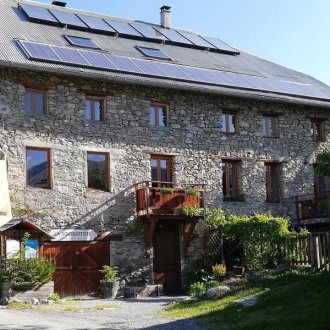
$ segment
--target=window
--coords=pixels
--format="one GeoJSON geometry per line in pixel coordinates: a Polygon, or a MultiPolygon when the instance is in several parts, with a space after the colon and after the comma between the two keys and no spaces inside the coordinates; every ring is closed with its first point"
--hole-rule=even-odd
{"type": "Polygon", "coordinates": [[[88,179],[88,188],[96,189],[101,190],[105,190],[105,191],[109,190],[109,154],[100,152],[88,152],[87,155],[88,179]]]}
{"type": "Polygon", "coordinates": [[[163,104],[161,104],[151,103],[150,108],[150,126],[157,127],[161,127],[168,126],[168,106],[163,104]]]}
{"type": "Polygon", "coordinates": [[[237,134],[238,132],[238,114],[233,112],[228,112],[224,111],[222,114],[221,130],[223,133],[230,134],[237,134]]]}
{"type": "Polygon", "coordinates": [[[64,37],[71,45],[83,47],[88,48],[99,49],[99,48],[94,41],[88,38],[73,36],[64,35],[64,37]]]}
{"type": "Polygon", "coordinates": [[[280,201],[280,164],[278,163],[265,163],[266,169],[266,202],[275,203],[281,202],[280,201]]]}
{"type": "Polygon", "coordinates": [[[324,142],[325,140],[325,136],[324,121],[320,120],[312,120],[311,123],[311,129],[312,141],[315,142],[324,142]]]}
{"type": "Polygon", "coordinates": [[[137,47],[139,46],[135,47],[144,55],[148,57],[163,59],[167,60],[171,60],[172,59],[161,50],[159,49],[143,47],[137,47]]]}
{"type": "Polygon", "coordinates": [[[47,92],[45,91],[33,89],[26,89],[26,90],[24,98],[24,112],[27,114],[33,114],[42,115],[47,113],[47,92]]]}
{"type": "Polygon", "coordinates": [[[330,177],[321,176],[317,175],[314,175],[314,188],[316,197],[320,198],[324,198],[328,196],[328,192],[330,191],[330,177]]]}
{"type": "Polygon", "coordinates": [[[224,200],[227,201],[233,200],[237,200],[240,198],[239,187],[239,167],[240,161],[224,160],[222,164],[222,176],[223,192],[224,200]]]}
{"type": "Polygon", "coordinates": [[[172,182],[172,157],[170,156],[158,155],[152,155],[151,158],[150,162],[151,168],[151,176],[152,182],[153,180],[152,186],[165,186],[161,183],[164,182],[172,182]]]}
{"type": "Polygon", "coordinates": [[[85,119],[92,122],[103,121],[105,120],[105,99],[101,97],[95,97],[89,96],[85,98],[87,99],[86,100],[85,119]]]}
{"type": "Polygon", "coordinates": [[[50,149],[41,148],[27,147],[26,150],[26,168],[27,182],[27,186],[33,187],[44,188],[51,188],[51,174],[50,176],[51,168],[50,149]]]}
{"type": "Polygon", "coordinates": [[[279,133],[278,124],[278,117],[276,116],[263,115],[262,122],[263,135],[266,137],[278,137],[279,133]]]}

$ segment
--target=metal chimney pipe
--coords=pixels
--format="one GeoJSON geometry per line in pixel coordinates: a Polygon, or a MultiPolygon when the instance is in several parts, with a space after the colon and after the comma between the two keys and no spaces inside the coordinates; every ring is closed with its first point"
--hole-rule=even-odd
{"type": "Polygon", "coordinates": [[[160,11],[161,17],[161,26],[164,28],[171,28],[171,7],[165,5],[160,8],[161,12],[160,11]]]}

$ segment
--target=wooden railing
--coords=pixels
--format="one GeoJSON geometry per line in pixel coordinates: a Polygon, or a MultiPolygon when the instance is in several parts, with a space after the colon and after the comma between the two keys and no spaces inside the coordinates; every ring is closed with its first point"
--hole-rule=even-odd
{"type": "Polygon", "coordinates": [[[321,197],[319,196],[311,195],[295,196],[296,216],[297,220],[313,219],[329,217],[330,213],[330,201],[329,197],[330,197],[329,193],[328,193],[321,197]]]}
{"type": "Polygon", "coordinates": [[[205,214],[205,184],[178,184],[170,182],[161,182],[145,181],[135,184],[136,198],[136,210],[138,216],[163,215],[178,216],[182,216],[182,211],[185,206],[191,206],[199,209],[198,214],[193,216],[204,218],[205,214]]]}

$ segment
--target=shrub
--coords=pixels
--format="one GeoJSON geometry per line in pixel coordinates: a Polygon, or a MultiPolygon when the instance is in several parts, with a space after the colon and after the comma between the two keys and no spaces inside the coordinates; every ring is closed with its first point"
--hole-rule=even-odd
{"type": "Polygon", "coordinates": [[[219,286],[219,282],[214,280],[212,280],[208,282],[196,282],[190,285],[188,294],[194,297],[202,297],[206,291],[212,288],[217,287],[219,286]]]}
{"type": "Polygon", "coordinates": [[[213,266],[212,267],[212,271],[215,277],[222,277],[226,275],[226,266],[221,264],[217,264],[213,266]]]}
{"type": "Polygon", "coordinates": [[[107,266],[109,265],[103,265],[101,270],[100,271],[103,275],[104,273],[104,280],[108,282],[113,282],[117,280],[118,272],[117,267],[107,266]]]}
{"type": "Polygon", "coordinates": [[[174,190],[173,188],[169,188],[164,186],[161,188],[161,193],[165,195],[173,194],[174,190]]]}
{"type": "Polygon", "coordinates": [[[186,189],[184,193],[186,194],[184,195],[188,195],[199,196],[199,190],[195,188],[191,187],[187,189],[186,189]]]}
{"type": "Polygon", "coordinates": [[[60,302],[60,298],[59,294],[55,293],[52,293],[49,297],[48,299],[54,302],[54,303],[58,303],[60,302]]]}
{"type": "Polygon", "coordinates": [[[183,207],[182,212],[183,215],[188,217],[188,216],[192,217],[194,216],[198,216],[200,213],[200,209],[198,205],[190,205],[188,204],[183,207]]]}

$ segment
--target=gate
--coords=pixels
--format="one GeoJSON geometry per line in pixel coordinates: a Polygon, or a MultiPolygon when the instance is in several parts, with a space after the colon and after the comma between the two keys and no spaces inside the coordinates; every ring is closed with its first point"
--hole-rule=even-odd
{"type": "Polygon", "coordinates": [[[110,253],[109,242],[51,242],[43,244],[43,255],[47,258],[51,258],[55,260],[56,268],[53,278],[55,288],[55,292],[63,296],[74,296],[89,295],[99,291],[99,284],[101,277],[100,268],[104,265],[109,265],[110,259],[110,253]]]}

